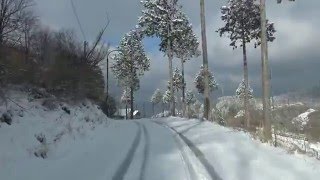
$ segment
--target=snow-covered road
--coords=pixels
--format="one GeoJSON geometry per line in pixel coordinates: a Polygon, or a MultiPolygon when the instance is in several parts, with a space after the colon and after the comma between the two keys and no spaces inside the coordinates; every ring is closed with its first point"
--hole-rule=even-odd
{"type": "Polygon", "coordinates": [[[16,124],[16,127],[3,127],[2,132],[6,133],[9,138],[7,144],[7,151],[0,146],[0,179],[9,180],[55,180],[59,179],[64,180],[165,180],[254,180],[313,180],[317,180],[320,175],[320,161],[303,156],[288,155],[284,150],[266,145],[254,140],[246,133],[223,127],[213,123],[170,117],[172,118],[146,119],[130,121],[115,121],[111,120],[106,123],[98,124],[87,130],[83,129],[80,134],[75,131],[61,139],[58,144],[51,144],[47,159],[38,158],[24,149],[26,144],[21,145],[32,133],[28,131],[23,135],[16,136],[17,132],[11,130],[21,131],[19,127],[31,130],[31,126],[25,127],[30,123],[22,124],[16,124]],[[9,147],[23,148],[10,152],[9,147]]]}
{"type": "MultiPolygon", "coordinates": [[[[171,128],[163,122],[159,121],[143,120],[139,121],[130,121],[126,123],[134,123],[136,126],[136,132],[130,135],[134,138],[125,156],[119,160],[121,161],[119,166],[110,167],[112,168],[116,167],[115,173],[111,174],[113,180],[132,179],[147,180],[152,179],[156,180],[171,179],[191,180],[204,179],[220,179],[212,166],[207,161],[201,151],[194,146],[188,139],[178,132],[171,128]]],[[[108,179],[112,179],[109,176],[108,179]]]]}

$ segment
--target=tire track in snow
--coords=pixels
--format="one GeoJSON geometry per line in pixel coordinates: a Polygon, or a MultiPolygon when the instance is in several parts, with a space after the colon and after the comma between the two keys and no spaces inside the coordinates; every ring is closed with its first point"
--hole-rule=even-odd
{"type": "MultiPolygon", "coordinates": [[[[198,122],[187,128],[179,132],[180,134],[184,134],[194,128],[202,124],[202,121],[201,121],[199,122],[198,122]]],[[[171,127],[171,129],[175,129],[177,127],[171,127]]]]}
{"type": "Polygon", "coordinates": [[[213,180],[222,180],[219,176],[214,168],[209,162],[206,158],[205,156],[200,149],[199,149],[187,138],[185,136],[174,130],[187,145],[195,155],[199,161],[203,164],[209,174],[213,180]]]}
{"type": "Polygon", "coordinates": [[[144,158],[142,164],[140,174],[140,180],[145,180],[145,174],[147,165],[149,160],[150,148],[150,136],[148,131],[144,124],[142,124],[143,131],[144,135],[145,143],[143,154],[144,158]]]}
{"type": "Polygon", "coordinates": [[[141,127],[140,123],[136,122],[133,122],[137,125],[138,129],[137,133],[131,146],[131,147],[128,152],[125,158],[121,164],[118,168],[112,179],[113,180],[123,180],[124,177],[127,172],[128,169],[133,159],[133,158],[138,146],[141,139],[141,127]]]}
{"type": "MultiPolygon", "coordinates": [[[[186,175],[188,178],[188,180],[194,180],[199,179],[196,177],[198,177],[195,170],[194,169],[191,162],[190,161],[185,150],[184,146],[179,138],[176,137],[178,136],[174,136],[174,140],[179,150],[179,154],[183,163],[185,167],[184,167],[186,175]]],[[[159,122],[155,121],[153,122],[160,126],[166,128],[168,127],[164,126],[166,125],[159,122]]]]}
{"type": "Polygon", "coordinates": [[[159,125],[164,126],[170,129],[176,133],[184,142],[190,149],[198,160],[199,160],[202,165],[203,165],[207,172],[210,176],[212,180],[222,180],[222,179],[218,174],[214,168],[209,162],[206,158],[205,156],[200,149],[196,147],[197,146],[193,144],[192,141],[191,141],[180,132],[179,132],[175,129],[171,127],[165,123],[158,122],[156,121],[152,121],[159,125]]]}

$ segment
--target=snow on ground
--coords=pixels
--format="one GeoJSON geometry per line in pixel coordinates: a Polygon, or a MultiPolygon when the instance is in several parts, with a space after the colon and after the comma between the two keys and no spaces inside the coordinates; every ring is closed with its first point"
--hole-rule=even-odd
{"type": "Polygon", "coordinates": [[[227,128],[208,122],[202,122],[198,120],[183,120],[179,118],[167,118],[162,120],[178,131],[182,133],[200,149],[222,179],[227,180],[239,180],[237,179],[250,180],[262,179],[271,180],[288,180],[286,179],[295,180],[314,180],[319,179],[320,173],[320,161],[303,156],[296,156],[288,154],[285,150],[279,148],[275,148],[252,139],[249,135],[243,132],[239,132],[232,129],[227,128]]]}
{"type": "MultiPolygon", "coordinates": [[[[300,153],[305,154],[311,157],[315,157],[315,158],[320,160],[320,144],[318,143],[312,143],[308,142],[304,135],[299,136],[289,133],[278,133],[276,137],[277,145],[278,145],[284,148],[289,151],[297,151],[300,153]]],[[[273,137],[275,140],[274,134],[273,137]]]]}
{"type": "Polygon", "coordinates": [[[317,110],[312,109],[308,109],[307,111],[299,115],[298,117],[294,118],[292,123],[297,124],[301,129],[302,130],[309,121],[309,117],[308,119],[309,114],[310,114],[316,111],[317,110]]]}
{"type": "Polygon", "coordinates": [[[199,179],[247,180],[278,180],[285,179],[296,180],[300,179],[307,180],[319,179],[320,174],[320,161],[303,156],[288,155],[284,150],[266,145],[254,140],[246,133],[223,127],[213,123],[196,120],[189,120],[178,118],[164,118],[146,119],[131,121],[118,121],[108,120],[97,106],[88,101],[72,105],[59,102],[54,111],[42,106],[44,99],[38,99],[30,100],[26,94],[20,93],[14,93],[10,96],[16,102],[28,110],[23,110],[10,101],[7,108],[0,106],[0,110],[2,113],[8,110],[13,116],[13,122],[11,126],[1,122],[0,133],[0,180],[44,180],[70,179],[85,180],[112,180],[124,179],[129,180],[195,180],[199,179]],[[36,157],[34,152],[44,151],[48,150],[46,158],[36,157]],[[46,143],[40,143],[35,136],[40,137],[40,133],[46,137],[46,143]]]}
{"type": "MultiPolygon", "coordinates": [[[[48,98],[44,98],[34,99],[26,92],[11,90],[8,95],[12,101],[8,101],[7,108],[4,104],[0,106],[0,110],[1,114],[7,112],[12,116],[13,121],[11,125],[4,123],[0,123],[0,179],[6,180],[15,179],[48,179],[49,176],[58,177],[54,173],[59,174],[58,170],[64,167],[60,165],[66,163],[71,163],[72,161],[66,161],[66,159],[73,160],[77,153],[87,150],[83,147],[82,142],[90,142],[94,134],[93,132],[101,133],[107,124],[107,118],[97,106],[88,101],[84,101],[75,105],[69,105],[65,103],[54,102],[58,100],[52,96],[48,99],[56,105],[51,105],[56,107],[52,109],[42,105],[48,98]],[[45,138],[44,143],[40,143],[36,137],[40,137],[45,138]],[[46,159],[40,158],[43,153],[46,159]],[[98,129],[101,131],[92,131],[98,129]],[[39,157],[36,157],[36,153],[39,157]]],[[[74,173],[74,171],[82,167],[77,168],[71,169],[69,173],[74,173]]],[[[88,165],[82,165],[83,167],[91,167],[88,165]]],[[[63,178],[54,178],[57,179],[65,179],[63,178]]]]}
{"type": "Polygon", "coordinates": [[[314,143],[316,144],[312,144],[311,143],[310,148],[312,148],[318,152],[319,157],[320,159],[320,143],[314,143]]]}
{"type": "Polygon", "coordinates": [[[240,110],[236,115],[236,116],[233,117],[236,118],[244,117],[245,113],[244,110],[240,110]]]}

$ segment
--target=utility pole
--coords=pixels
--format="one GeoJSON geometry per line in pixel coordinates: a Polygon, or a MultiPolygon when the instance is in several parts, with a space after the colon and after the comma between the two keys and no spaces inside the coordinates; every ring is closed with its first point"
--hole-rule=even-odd
{"type": "Polygon", "coordinates": [[[203,65],[205,74],[204,75],[204,82],[205,80],[204,86],[205,84],[204,91],[204,118],[208,120],[209,118],[210,105],[209,90],[209,79],[208,75],[209,75],[208,61],[207,44],[206,33],[205,14],[205,7],[204,0],[200,0],[200,10],[201,26],[202,44],[202,45],[203,65]]]}
{"type": "Polygon", "coordinates": [[[270,95],[270,80],[269,71],[268,50],[267,39],[266,18],[266,8],[265,1],[267,0],[260,0],[260,4],[261,24],[261,50],[262,70],[262,85],[263,95],[262,99],[263,105],[263,130],[264,140],[269,142],[272,138],[271,125],[271,116],[270,95]]]}
{"type": "MultiPolygon", "coordinates": [[[[267,38],[266,17],[266,0],[260,0],[260,5],[261,25],[261,50],[262,70],[262,85],[263,95],[262,99],[263,103],[263,129],[264,141],[268,141],[272,140],[271,123],[271,115],[270,94],[270,87],[269,68],[268,53],[267,38]]],[[[277,0],[277,3],[281,3],[283,1],[281,0],[277,0]]],[[[294,0],[287,0],[290,1],[296,1],[294,0]]]]}
{"type": "MultiPolygon", "coordinates": [[[[113,50],[112,50],[107,53],[107,75],[106,80],[107,78],[106,89],[106,95],[107,93],[106,97],[106,101],[108,104],[109,90],[109,57],[111,53],[117,51],[121,52],[121,50],[117,49],[113,50]]],[[[108,107],[107,114],[109,114],[109,109],[108,107]]]]}

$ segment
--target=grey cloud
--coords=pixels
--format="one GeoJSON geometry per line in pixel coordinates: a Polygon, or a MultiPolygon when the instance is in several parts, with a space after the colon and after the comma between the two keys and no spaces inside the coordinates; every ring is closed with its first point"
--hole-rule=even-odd
{"type": "MultiPolygon", "coordinates": [[[[270,20],[274,22],[278,31],[276,41],[270,44],[269,49],[270,61],[273,75],[272,84],[274,93],[281,93],[292,90],[297,90],[317,84],[320,78],[320,53],[319,51],[320,43],[318,39],[319,35],[320,22],[318,19],[320,12],[318,9],[320,6],[320,0],[297,1],[294,3],[285,2],[280,5],[276,4],[276,0],[272,1],[268,1],[267,14],[270,20]]],[[[135,25],[141,9],[139,0],[74,0],[86,33],[89,38],[93,39],[98,30],[104,22],[105,12],[108,11],[111,19],[111,23],[106,35],[105,39],[110,41],[117,42],[121,37],[125,33],[135,25]]],[[[240,49],[234,50],[228,46],[229,42],[227,38],[220,38],[215,31],[221,24],[219,15],[220,11],[220,7],[226,3],[226,1],[212,1],[206,0],[206,6],[208,45],[210,69],[213,71],[218,81],[222,86],[226,94],[233,94],[239,83],[242,78],[242,54],[240,49]]],[[[38,3],[38,12],[44,23],[56,28],[78,28],[68,0],[36,0],[38,3]]],[[[166,89],[166,82],[168,78],[167,59],[159,52],[150,53],[151,63],[151,71],[146,73],[141,80],[141,88],[136,97],[142,101],[150,100],[148,99],[156,88],[166,89]]],[[[260,49],[254,49],[251,45],[248,50],[249,68],[250,83],[258,97],[261,93],[261,74],[260,49]]],[[[180,0],[186,13],[188,14],[196,32],[200,40],[199,1],[191,0],[180,0]]],[[[188,81],[188,87],[193,89],[193,78],[199,69],[202,61],[201,57],[190,61],[186,65],[186,78],[188,81]]],[[[121,89],[116,87],[116,81],[112,80],[112,92],[119,96],[121,89]]],[[[175,61],[175,66],[180,67],[179,61],[175,61]]]]}

